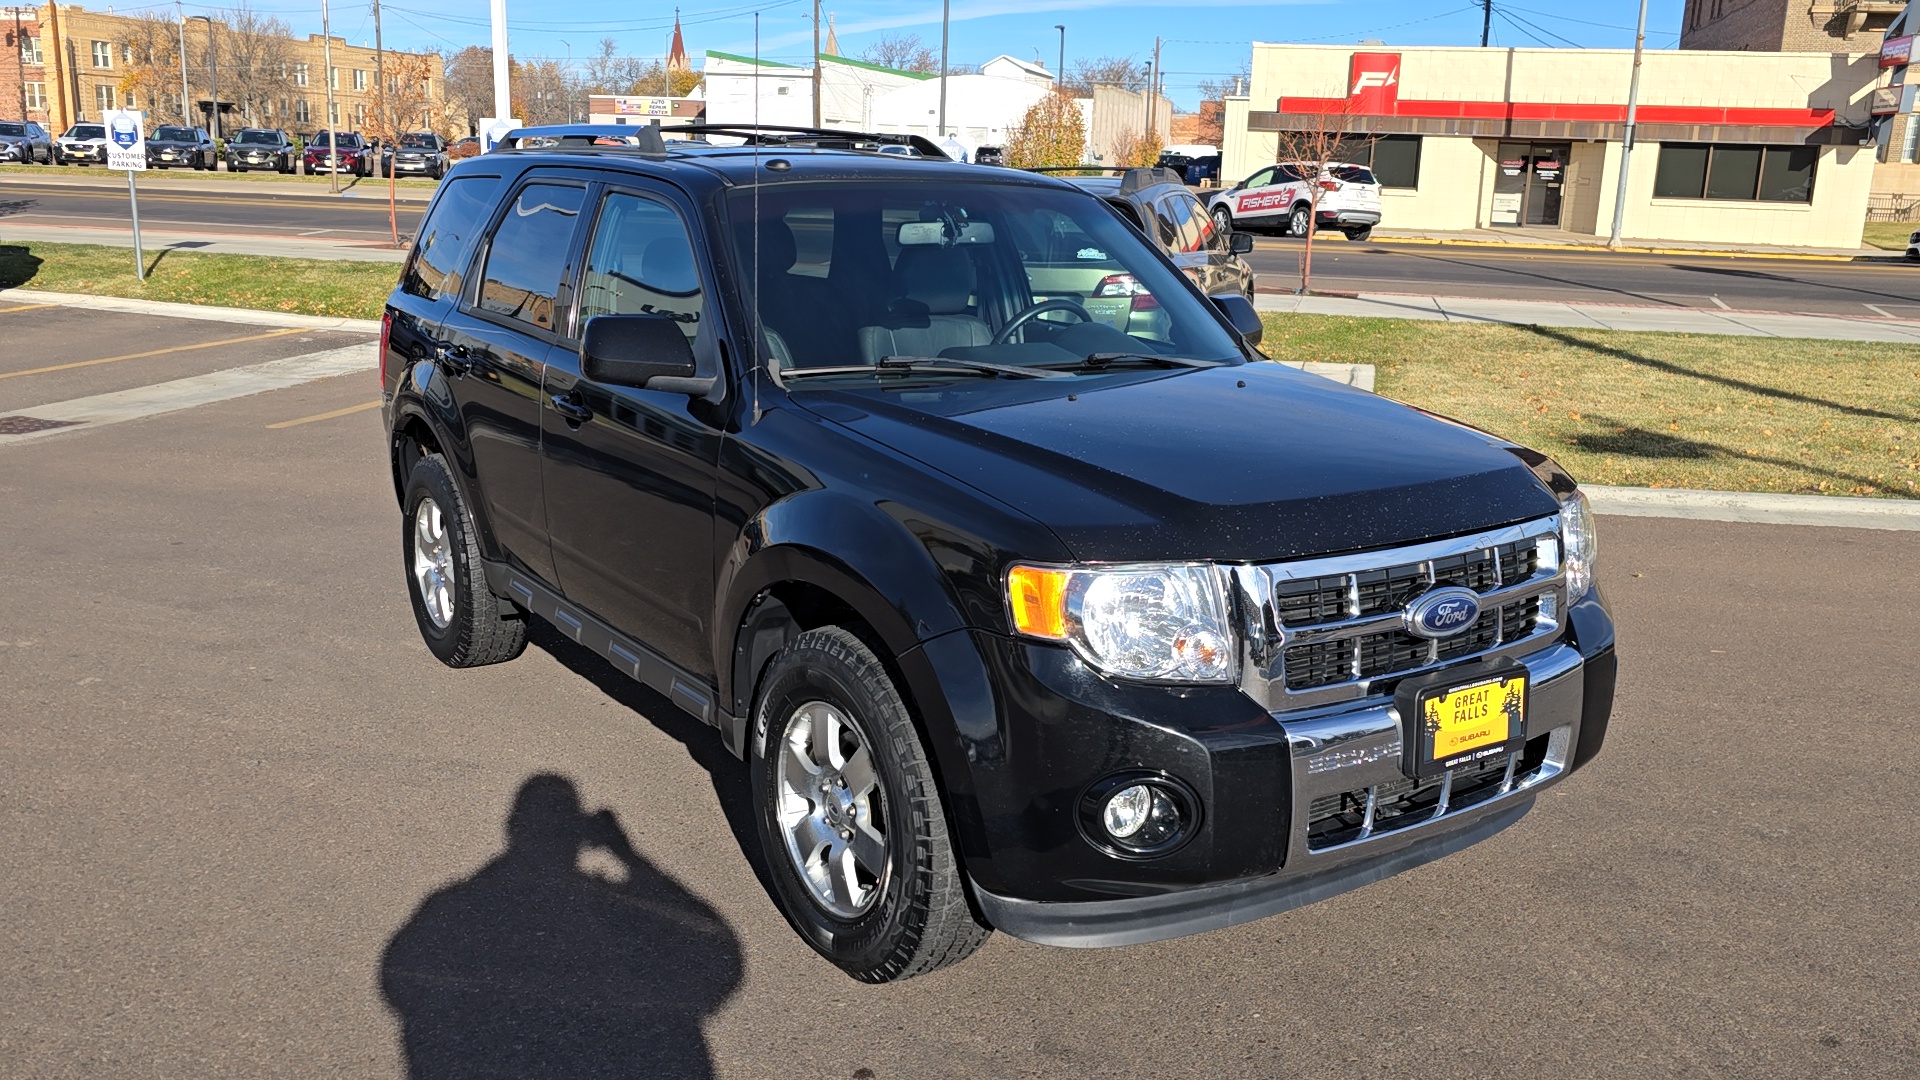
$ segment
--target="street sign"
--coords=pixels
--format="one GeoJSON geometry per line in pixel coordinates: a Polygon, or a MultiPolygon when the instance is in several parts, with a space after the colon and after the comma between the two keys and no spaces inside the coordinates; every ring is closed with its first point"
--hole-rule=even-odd
{"type": "Polygon", "coordinates": [[[491,152],[502,138],[512,131],[524,126],[523,120],[512,118],[496,118],[489,117],[480,119],[478,128],[482,151],[491,152]]]}
{"type": "Polygon", "coordinates": [[[113,170],[145,171],[147,164],[143,113],[137,110],[105,110],[102,115],[108,136],[108,167],[113,170]]]}

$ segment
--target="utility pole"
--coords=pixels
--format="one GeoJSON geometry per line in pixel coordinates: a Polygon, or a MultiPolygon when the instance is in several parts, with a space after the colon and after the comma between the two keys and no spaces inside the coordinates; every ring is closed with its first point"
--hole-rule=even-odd
{"type": "Polygon", "coordinates": [[[1059,50],[1058,67],[1056,73],[1056,88],[1064,88],[1064,43],[1066,27],[1062,24],[1056,24],[1055,28],[1059,33],[1059,50]]]}
{"type": "Polygon", "coordinates": [[[821,96],[822,92],[822,77],[820,55],[820,0],[814,0],[812,7],[813,31],[812,96],[812,123],[815,128],[821,128],[823,116],[821,96]]]}
{"type": "MultiPolygon", "coordinates": [[[[20,104],[20,116],[24,122],[27,118],[27,104],[25,92],[24,65],[24,56],[26,45],[21,22],[21,9],[17,6],[12,9],[15,30],[14,41],[17,47],[16,56],[20,104]]],[[[31,163],[31,148],[29,147],[27,161],[31,163]]]]}
{"type": "Polygon", "coordinates": [[[1481,47],[1488,47],[1490,42],[1491,20],[1493,9],[1493,0],[1483,0],[1483,29],[1481,47]]]}
{"type": "Polygon", "coordinates": [[[372,0],[372,13],[375,29],[376,68],[375,73],[375,91],[377,123],[382,132],[383,137],[392,137],[387,89],[383,76],[383,55],[380,0],[372,0]]]}
{"type": "Polygon", "coordinates": [[[181,0],[176,0],[176,8],[179,25],[179,49],[181,72],[181,94],[180,103],[182,124],[191,125],[190,91],[188,86],[185,18],[181,0]]]}
{"type": "Polygon", "coordinates": [[[331,58],[330,12],[328,0],[322,0],[323,36],[323,77],[326,85],[327,123],[327,144],[329,164],[329,193],[338,194],[337,129],[334,79],[331,58]]]}
{"type": "Polygon", "coordinates": [[[1629,168],[1635,137],[1637,113],[1637,101],[1640,83],[1648,4],[1647,0],[1641,0],[1624,137],[1611,233],[1608,243],[1609,248],[1616,248],[1621,244],[1630,175],[1629,168]]]}
{"type": "Polygon", "coordinates": [[[212,102],[211,107],[211,118],[212,136],[217,141],[221,138],[220,115],[220,108],[218,90],[217,51],[214,30],[214,20],[209,16],[201,16],[206,19],[209,41],[209,64],[212,102]]]}
{"type": "Polygon", "coordinates": [[[947,133],[946,115],[950,17],[950,0],[943,0],[942,37],[938,120],[939,134],[943,140],[947,133]]]}
{"type": "Polygon", "coordinates": [[[1160,59],[1163,40],[1157,36],[1150,70],[1147,99],[1148,115],[1146,130],[1147,141],[1150,146],[1156,134],[1157,122],[1157,103],[1159,95],[1158,86],[1162,77],[1160,59]]]}

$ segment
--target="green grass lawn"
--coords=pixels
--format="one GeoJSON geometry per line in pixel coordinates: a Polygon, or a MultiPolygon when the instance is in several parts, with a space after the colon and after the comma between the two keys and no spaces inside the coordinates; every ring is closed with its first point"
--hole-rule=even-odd
{"type": "Polygon", "coordinates": [[[1920,347],[1895,345],[1268,314],[1264,350],[1279,359],[1375,364],[1378,393],[1463,421],[1551,454],[1583,482],[1746,491],[1920,497],[1920,347]]]}
{"type": "Polygon", "coordinates": [[[1867,223],[1862,242],[1867,245],[1884,249],[1904,251],[1907,247],[1912,232],[1920,228],[1920,224],[1908,222],[1904,223],[1867,223]]]}
{"type": "Polygon", "coordinates": [[[0,288],[25,288],[333,316],[379,318],[385,298],[398,279],[399,265],[391,263],[353,262],[147,250],[148,278],[144,284],[136,279],[132,249],[91,245],[0,242],[0,288]]]}

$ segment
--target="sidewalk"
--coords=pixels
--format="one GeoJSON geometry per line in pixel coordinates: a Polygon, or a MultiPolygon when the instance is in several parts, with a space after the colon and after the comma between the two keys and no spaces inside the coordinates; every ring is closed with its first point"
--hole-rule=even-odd
{"type": "Polygon", "coordinates": [[[1692,255],[1831,261],[1876,260],[1904,260],[1904,252],[1866,246],[1855,248],[1815,248],[1790,246],[1626,238],[1619,249],[1608,248],[1604,237],[1566,231],[1528,228],[1489,228],[1458,231],[1375,228],[1369,243],[1479,246],[1521,249],[1610,252],[1637,254],[1692,255]]]}
{"type": "MultiPolygon", "coordinates": [[[[220,254],[261,255],[305,259],[399,263],[405,260],[406,251],[384,246],[312,236],[277,235],[249,233],[218,233],[202,229],[186,231],[142,227],[143,251],[148,257],[165,250],[220,254]]],[[[17,225],[0,218],[0,242],[88,244],[132,249],[133,243],[130,227],[17,225]]]]}
{"type": "MultiPolygon", "coordinates": [[[[146,170],[136,180],[140,191],[174,194],[186,193],[282,195],[325,199],[330,198],[386,201],[389,195],[385,178],[340,177],[341,193],[336,196],[328,191],[328,179],[325,175],[245,179],[187,171],[146,170]]],[[[55,168],[42,166],[29,171],[18,169],[0,172],[0,191],[11,181],[73,187],[108,188],[124,193],[127,181],[123,172],[78,167],[55,168]]],[[[403,182],[393,188],[396,202],[424,203],[430,200],[437,188],[403,182]]]]}
{"type": "Polygon", "coordinates": [[[1259,293],[1254,300],[1259,311],[1531,326],[1920,344],[1920,321],[1850,319],[1807,315],[1472,298],[1457,298],[1394,294],[1360,294],[1349,296],[1305,296],[1259,293]]]}

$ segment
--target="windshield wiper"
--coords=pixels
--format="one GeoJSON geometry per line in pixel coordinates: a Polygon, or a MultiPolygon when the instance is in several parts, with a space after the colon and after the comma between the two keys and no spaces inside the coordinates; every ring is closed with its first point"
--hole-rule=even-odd
{"type": "Polygon", "coordinates": [[[849,365],[826,367],[788,369],[781,373],[782,378],[805,376],[898,372],[903,373],[963,373],[1021,378],[1062,378],[1064,373],[1052,370],[943,357],[885,356],[873,365],[849,365]]]}
{"type": "Polygon", "coordinates": [[[1142,361],[1172,368],[1205,368],[1221,366],[1221,362],[1137,352],[1096,352],[1087,355],[1079,365],[1079,370],[1100,370],[1124,361],[1142,361]]]}

